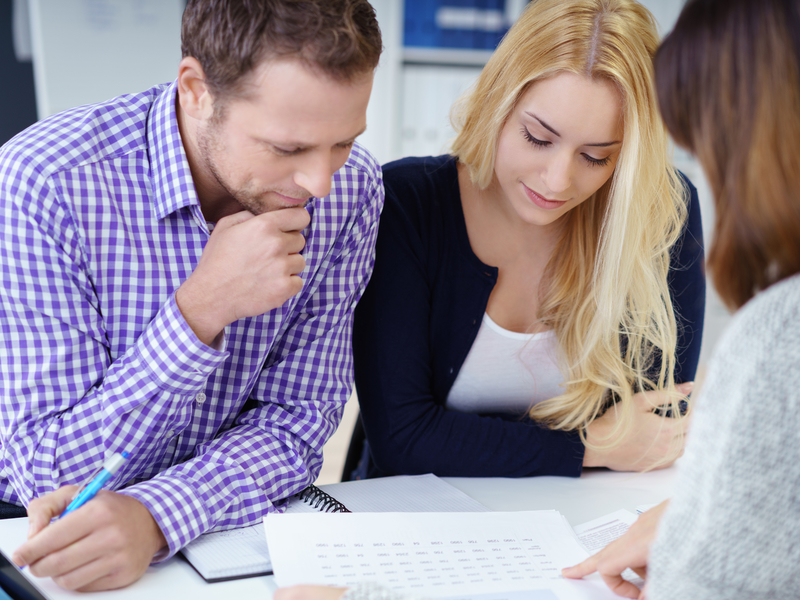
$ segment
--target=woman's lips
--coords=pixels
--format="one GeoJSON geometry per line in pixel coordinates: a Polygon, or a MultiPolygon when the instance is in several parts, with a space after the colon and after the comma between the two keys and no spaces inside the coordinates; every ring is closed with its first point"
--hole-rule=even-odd
{"type": "Polygon", "coordinates": [[[521,184],[530,200],[539,207],[548,210],[556,209],[561,207],[567,203],[567,201],[562,201],[550,200],[540,195],[529,188],[525,184],[521,184]]]}

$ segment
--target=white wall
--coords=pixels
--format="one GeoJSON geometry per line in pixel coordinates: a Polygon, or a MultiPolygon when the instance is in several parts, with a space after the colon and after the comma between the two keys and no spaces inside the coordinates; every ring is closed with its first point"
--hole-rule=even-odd
{"type": "Polygon", "coordinates": [[[171,81],[176,77],[180,54],[180,22],[185,0],[28,0],[38,115],[40,119],[73,106],[102,101],[124,93],[139,92],[156,84],[171,81]]]}

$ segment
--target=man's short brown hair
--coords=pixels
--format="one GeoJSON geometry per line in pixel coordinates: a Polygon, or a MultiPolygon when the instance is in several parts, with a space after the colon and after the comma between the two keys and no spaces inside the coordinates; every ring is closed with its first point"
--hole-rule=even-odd
{"type": "Polygon", "coordinates": [[[367,0],[188,0],[182,19],[182,55],[196,58],[203,68],[207,84],[216,96],[222,98],[241,93],[243,80],[255,68],[265,60],[284,58],[295,58],[326,75],[340,81],[350,81],[375,69],[382,49],[381,35],[374,10],[367,0]]]}

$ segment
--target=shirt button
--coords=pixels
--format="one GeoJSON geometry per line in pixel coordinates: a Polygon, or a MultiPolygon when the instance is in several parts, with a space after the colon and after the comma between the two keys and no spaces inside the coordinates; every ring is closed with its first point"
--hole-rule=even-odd
{"type": "Polygon", "coordinates": [[[171,438],[173,437],[175,433],[172,429],[167,432],[167,437],[171,438]]]}
{"type": "Polygon", "coordinates": [[[195,399],[197,403],[201,404],[206,400],[206,396],[205,393],[201,392],[196,395],[195,399]]]}

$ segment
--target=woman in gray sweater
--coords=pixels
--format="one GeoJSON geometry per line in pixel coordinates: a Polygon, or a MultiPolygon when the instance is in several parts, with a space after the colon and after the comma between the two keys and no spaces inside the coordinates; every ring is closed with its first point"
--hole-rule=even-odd
{"type": "Polygon", "coordinates": [[[639,590],[618,577],[625,567],[647,567],[647,599],[744,599],[800,598],[800,1],[791,0],[689,0],[673,32],[664,40],[656,59],[657,84],[663,117],[675,140],[695,154],[703,166],[715,198],[717,219],[707,268],[721,297],[737,313],[719,345],[696,405],[692,428],[672,501],[645,515],[624,537],[564,575],[582,576],[596,569],[620,596],[641,597],[639,590]]]}

